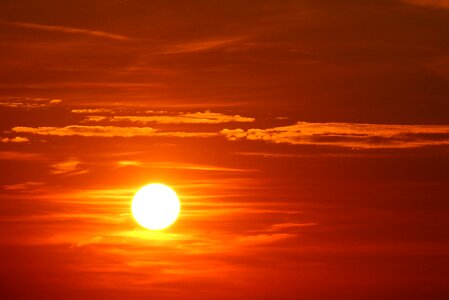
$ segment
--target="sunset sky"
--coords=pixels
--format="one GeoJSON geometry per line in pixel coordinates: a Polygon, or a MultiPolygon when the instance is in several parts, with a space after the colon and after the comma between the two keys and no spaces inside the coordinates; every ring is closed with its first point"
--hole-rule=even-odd
{"type": "Polygon", "coordinates": [[[1,0],[0,7],[0,299],[212,299],[449,299],[449,0],[264,0],[252,1],[230,0],[88,0],[1,0]],[[166,230],[154,231],[141,227],[131,215],[131,200],[140,187],[153,182],[164,183],[176,191],[182,203],[179,219],[166,230]]]}

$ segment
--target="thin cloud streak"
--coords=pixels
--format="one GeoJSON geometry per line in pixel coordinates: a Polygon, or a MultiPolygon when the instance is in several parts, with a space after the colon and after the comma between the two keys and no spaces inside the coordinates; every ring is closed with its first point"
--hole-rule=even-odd
{"type": "Polygon", "coordinates": [[[38,161],[45,160],[45,157],[40,154],[36,153],[23,152],[15,151],[0,151],[0,160],[23,161],[38,161]]]}
{"type": "Polygon", "coordinates": [[[102,113],[113,113],[113,110],[104,108],[86,108],[82,109],[73,109],[72,108],[71,113],[80,114],[85,114],[102,113]]]}
{"type": "Polygon", "coordinates": [[[65,26],[53,25],[49,25],[33,23],[21,22],[11,22],[2,20],[1,23],[18,27],[23,28],[33,29],[51,32],[58,32],[72,34],[80,34],[110,39],[124,41],[132,39],[127,36],[106,32],[102,31],[86,29],[77,28],[65,26]]]}
{"type": "Polygon", "coordinates": [[[198,41],[188,42],[182,43],[169,47],[161,52],[161,54],[180,54],[189,53],[202,52],[216,49],[225,48],[240,42],[246,39],[241,37],[230,37],[232,38],[213,39],[198,41]]]}
{"type": "Polygon", "coordinates": [[[2,188],[5,190],[12,191],[25,190],[32,189],[38,187],[39,187],[45,184],[44,182],[40,182],[28,181],[29,182],[25,182],[16,184],[3,185],[2,188]]]}
{"type": "Polygon", "coordinates": [[[218,166],[210,165],[195,164],[176,162],[166,162],[146,163],[138,161],[118,161],[117,164],[121,167],[147,167],[167,169],[178,169],[191,170],[206,171],[229,172],[251,172],[256,170],[236,168],[230,168],[218,166]]]}

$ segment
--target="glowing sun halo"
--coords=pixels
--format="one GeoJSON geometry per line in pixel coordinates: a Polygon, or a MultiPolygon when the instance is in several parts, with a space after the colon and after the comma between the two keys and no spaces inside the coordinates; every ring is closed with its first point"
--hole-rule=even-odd
{"type": "Polygon", "coordinates": [[[148,229],[154,230],[158,230],[166,228],[173,224],[179,216],[180,210],[180,201],[175,191],[169,187],[163,184],[156,183],[144,186],[134,196],[131,207],[132,213],[136,221],[142,226],[148,229]]]}

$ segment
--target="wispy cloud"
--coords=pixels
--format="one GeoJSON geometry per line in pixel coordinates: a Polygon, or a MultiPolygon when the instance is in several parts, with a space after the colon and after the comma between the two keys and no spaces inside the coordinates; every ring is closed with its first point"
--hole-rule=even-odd
{"type": "Polygon", "coordinates": [[[312,156],[316,156],[318,154],[306,154],[286,153],[280,153],[260,152],[237,152],[234,154],[238,155],[247,156],[251,156],[269,158],[295,158],[312,156]]]}
{"type": "Polygon", "coordinates": [[[335,146],[353,148],[411,148],[438,145],[449,145],[449,125],[397,125],[375,124],[351,123],[319,123],[299,122],[294,125],[264,129],[251,129],[247,130],[239,129],[225,129],[220,132],[230,140],[236,140],[243,139],[264,141],[274,143],[282,143],[300,145],[312,145],[335,146]]]}
{"type": "Polygon", "coordinates": [[[0,23],[18,27],[45,31],[52,32],[56,32],[72,34],[79,34],[92,36],[116,40],[130,40],[131,38],[127,36],[102,31],[87,29],[78,28],[66,26],[54,25],[50,25],[34,23],[20,22],[12,22],[1,20],[0,23]]]}
{"type": "Polygon", "coordinates": [[[287,233],[273,233],[269,234],[262,234],[243,236],[239,237],[235,240],[239,247],[240,246],[257,246],[270,244],[282,241],[287,239],[296,237],[298,235],[287,233]]]}
{"type": "Polygon", "coordinates": [[[74,246],[78,247],[82,247],[94,244],[97,244],[101,242],[103,238],[102,236],[95,236],[91,238],[86,240],[82,240],[75,244],[74,246]]]}
{"type": "Polygon", "coordinates": [[[14,132],[18,132],[41,135],[64,136],[74,136],[97,137],[116,137],[114,136],[124,137],[143,136],[154,135],[155,129],[148,127],[127,127],[105,126],[92,126],[70,125],[71,126],[59,127],[15,127],[11,130],[14,132]]]}
{"type": "MultiPolygon", "coordinates": [[[[385,157],[385,154],[363,153],[315,153],[317,152],[309,153],[287,153],[265,152],[235,152],[236,155],[249,156],[259,157],[266,158],[305,158],[327,157],[331,158],[338,157],[374,157],[372,156],[381,157],[385,157]]],[[[386,155],[390,156],[391,154],[386,155]]]]}
{"type": "Polygon", "coordinates": [[[114,110],[103,108],[86,108],[84,109],[72,109],[71,111],[72,113],[81,114],[86,114],[103,113],[112,113],[113,111],[114,110]]]}
{"type": "Polygon", "coordinates": [[[4,138],[0,138],[0,142],[3,143],[22,143],[29,142],[29,139],[25,137],[21,137],[17,136],[17,137],[10,138],[6,137],[4,138]]]}
{"type": "Polygon", "coordinates": [[[103,116],[89,116],[84,120],[87,122],[95,122],[107,120],[111,122],[132,122],[144,124],[152,123],[169,124],[181,124],[185,123],[196,124],[215,124],[235,122],[254,122],[256,118],[247,117],[243,117],[239,115],[229,115],[221,113],[216,113],[208,111],[203,112],[189,113],[181,113],[177,115],[164,115],[142,116],[116,116],[108,118],[103,116]]]}
{"type": "Polygon", "coordinates": [[[54,174],[59,174],[74,175],[83,174],[88,172],[88,170],[81,167],[81,161],[76,158],[69,158],[68,160],[57,163],[52,164],[51,167],[51,173],[54,174]]]}
{"type": "Polygon", "coordinates": [[[0,101],[0,107],[19,108],[37,108],[48,107],[57,104],[61,103],[62,101],[61,99],[57,99],[37,98],[11,98],[13,99],[9,99],[0,101]]]}
{"type": "Polygon", "coordinates": [[[177,54],[186,53],[201,52],[206,51],[223,48],[236,44],[246,39],[242,37],[228,37],[230,38],[212,39],[202,40],[190,42],[181,43],[167,48],[161,53],[168,54],[177,54]]]}
{"type": "Polygon", "coordinates": [[[73,136],[96,137],[126,137],[149,136],[172,137],[210,137],[219,135],[219,133],[211,132],[162,132],[150,127],[130,127],[108,126],[93,126],[71,125],[63,127],[13,127],[12,132],[51,136],[73,136]]]}
{"type": "Polygon", "coordinates": [[[139,161],[123,160],[117,162],[118,166],[122,167],[133,166],[141,166],[145,165],[143,163],[139,161]]]}
{"type": "Polygon", "coordinates": [[[100,122],[109,120],[109,118],[105,116],[95,115],[93,116],[88,116],[84,118],[81,122],[81,123],[85,123],[100,122]]]}
{"type": "Polygon", "coordinates": [[[171,162],[146,163],[138,161],[118,161],[117,164],[121,167],[131,166],[138,167],[147,167],[167,169],[182,169],[187,170],[208,171],[231,172],[250,172],[255,170],[236,168],[232,168],[220,166],[210,165],[195,164],[191,163],[171,162]]]}
{"type": "Polygon", "coordinates": [[[42,155],[35,153],[22,152],[14,151],[0,151],[0,160],[4,160],[31,161],[39,161],[45,159],[42,155]]]}
{"type": "Polygon", "coordinates": [[[290,222],[288,223],[280,223],[271,225],[266,231],[269,232],[274,232],[292,229],[296,229],[306,227],[315,226],[318,224],[316,223],[296,223],[290,222]]]}
{"type": "Polygon", "coordinates": [[[1,187],[6,190],[14,191],[21,190],[27,190],[33,188],[39,187],[45,184],[43,182],[39,182],[29,181],[27,182],[20,183],[16,184],[4,185],[1,187]]]}

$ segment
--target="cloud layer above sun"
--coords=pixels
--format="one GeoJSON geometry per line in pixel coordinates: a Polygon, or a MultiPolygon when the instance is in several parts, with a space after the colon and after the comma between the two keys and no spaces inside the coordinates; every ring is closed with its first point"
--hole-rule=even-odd
{"type": "Polygon", "coordinates": [[[14,120],[14,126],[3,132],[2,143],[34,143],[39,142],[32,136],[47,136],[68,137],[72,136],[113,138],[118,137],[126,138],[141,137],[204,138],[224,138],[230,141],[244,141],[248,143],[262,142],[276,144],[287,144],[301,146],[336,147],[354,149],[401,149],[449,145],[449,125],[376,124],[340,122],[308,122],[298,121],[292,125],[290,119],[276,116],[262,122],[255,117],[207,110],[203,112],[194,112],[160,111],[147,109],[142,111],[140,107],[117,108],[113,107],[87,107],[79,108],[64,105],[60,99],[55,107],[54,100],[3,100],[4,105],[10,107],[16,111],[33,109],[36,118],[45,113],[42,109],[59,111],[59,114],[67,120],[64,126],[52,126],[50,121],[47,126],[21,126],[20,121],[14,120]],[[265,124],[288,124],[286,125],[262,128],[252,127],[256,124],[265,124]],[[75,119],[78,123],[72,124],[75,119]]]}

